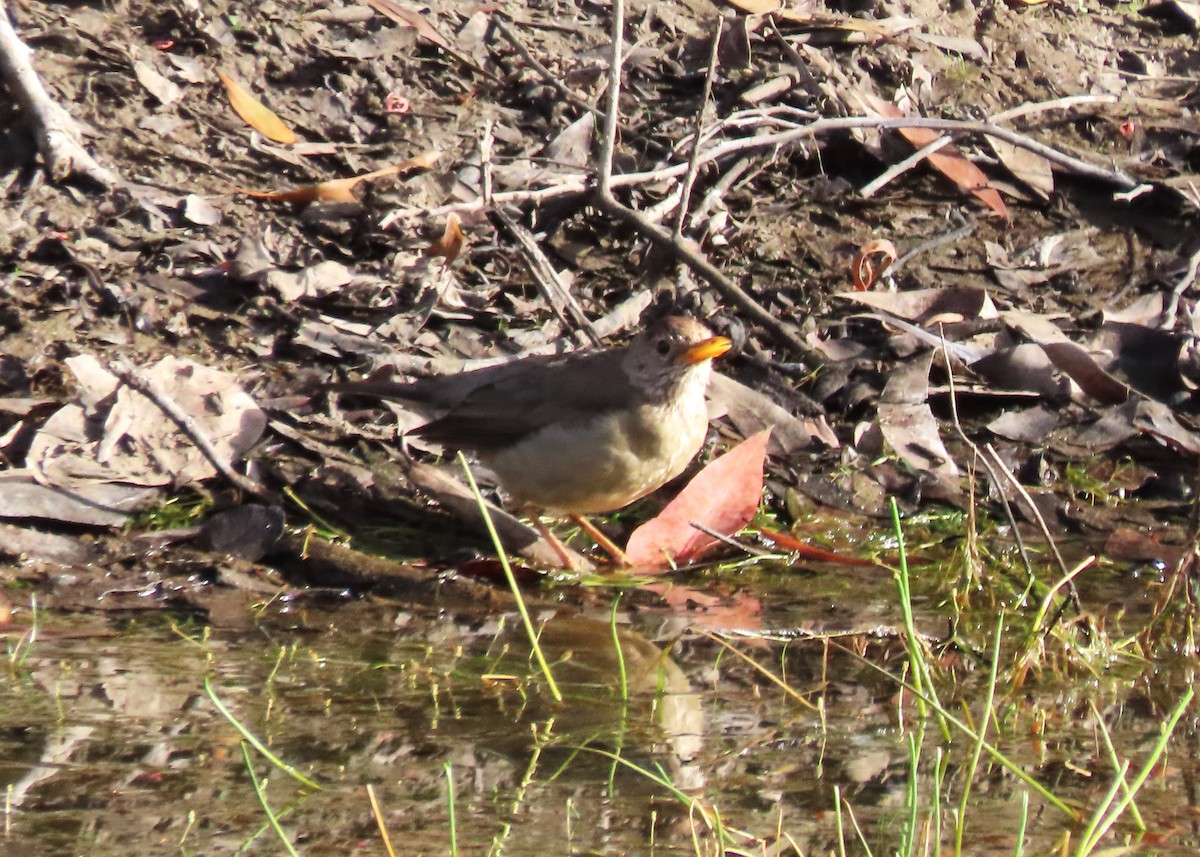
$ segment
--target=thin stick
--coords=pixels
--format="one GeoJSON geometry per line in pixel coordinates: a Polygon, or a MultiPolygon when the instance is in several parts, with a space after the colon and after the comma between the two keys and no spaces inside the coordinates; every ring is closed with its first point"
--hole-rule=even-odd
{"type": "Polygon", "coordinates": [[[624,0],[613,0],[612,9],[612,18],[610,64],[607,91],[607,100],[599,158],[596,193],[603,200],[612,200],[612,172],[616,138],[620,117],[619,102],[621,86],[624,19],[624,0]]]}
{"type": "Polygon", "coordinates": [[[122,178],[100,165],[82,145],[82,134],[72,116],[49,95],[31,63],[32,50],[20,39],[9,19],[7,3],[0,2],[0,77],[33,129],[39,151],[51,180],[60,181],[73,176],[83,176],[105,187],[111,187],[123,184],[122,178]]]}
{"type": "Polygon", "coordinates": [[[1004,476],[1016,492],[1023,500],[1042,533],[1066,579],[1069,589],[1071,603],[1077,613],[1082,613],[1082,606],[1079,594],[1073,582],[1073,578],[1041,513],[1026,489],[1007,468],[993,446],[989,443],[985,447],[988,453],[999,466],[999,470],[1004,476]]]}
{"type": "Polygon", "coordinates": [[[527,228],[514,221],[503,208],[494,208],[493,214],[517,241],[543,299],[567,330],[581,329],[594,345],[599,345],[601,340],[594,327],[556,269],[527,228]]]}
{"type": "Polygon", "coordinates": [[[602,119],[603,115],[601,111],[581,97],[562,82],[561,77],[556,75],[535,57],[507,24],[501,16],[493,15],[492,20],[496,29],[512,46],[526,63],[537,72],[544,82],[551,86],[573,105],[602,119]]]}
{"type": "MultiPolygon", "coordinates": [[[[910,260],[923,253],[931,251],[945,244],[955,242],[968,236],[975,230],[977,224],[971,220],[963,223],[950,231],[921,243],[912,248],[889,266],[886,273],[890,276],[894,276],[899,269],[910,260]]],[[[955,212],[954,216],[961,221],[966,220],[955,212]]]]}
{"type": "Polygon", "coordinates": [[[869,199],[887,185],[925,160],[931,155],[951,144],[953,139],[949,136],[943,136],[937,138],[891,166],[873,180],[860,188],[859,195],[865,199],[869,199]]]}
{"type": "Polygon", "coordinates": [[[941,347],[946,366],[952,423],[959,437],[973,453],[987,472],[998,495],[1013,532],[1019,555],[1025,567],[1030,586],[1035,579],[1035,574],[1012,508],[1004,488],[1004,482],[999,476],[991,461],[967,435],[961,424],[958,411],[953,365],[944,332],[941,332],[941,347]]]}
{"type": "MultiPolygon", "coordinates": [[[[1109,95],[1075,95],[1038,103],[1026,103],[994,115],[989,121],[994,124],[1038,112],[1044,112],[1057,109],[1069,109],[1079,104],[1102,103],[1116,103],[1117,97],[1109,95]]],[[[908,157],[887,169],[876,178],[860,189],[860,195],[864,198],[869,198],[902,174],[952,142],[951,136],[942,136],[922,147],[908,157]]]]}
{"type": "MultiPolygon", "coordinates": [[[[1035,152],[1068,172],[1102,182],[1124,192],[1148,187],[1122,171],[1095,166],[1063,153],[1020,133],[984,122],[904,117],[858,117],[821,118],[806,125],[771,134],[762,134],[723,142],[703,152],[697,159],[699,167],[736,153],[780,147],[833,132],[863,128],[895,129],[911,127],[945,131],[955,134],[977,133],[995,137],[1020,148],[1035,152]]],[[[431,209],[414,206],[393,210],[383,220],[384,227],[401,220],[443,217],[450,213],[469,213],[482,211],[490,205],[538,203],[565,196],[583,195],[595,190],[587,174],[575,173],[560,176],[555,184],[533,189],[525,189],[496,193],[490,203],[481,198],[445,205],[431,209]]],[[[609,171],[607,188],[627,187],[656,183],[683,175],[687,172],[688,164],[677,164],[649,171],[611,175],[611,158],[607,163],[609,171]]]]}
{"type": "Polygon", "coordinates": [[[236,471],[224,460],[214,444],[192,416],[183,410],[181,406],[161,389],[155,381],[139,369],[114,364],[108,367],[110,372],[130,388],[142,394],[163,412],[193,443],[220,475],[241,491],[272,503],[279,503],[279,498],[262,484],[236,471]]]}
{"type": "Polygon", "coordinates": [[[689,526],[727,545],[735,548],[751,556],[759,557],[776,555],[774,552],[752,546],[739,541],[732,536],[723,534],[712,528],[698,521],[689,521],[689,526]]]}
{"type": "Polygon", "coordinates": [[[681,239],[687,216],[692,190],[699,168],[698,162],[701,149],[705,115],[710,99],[717,66],[720,40],[726,16],[721,14],[716,20],[713,34],[709,60],[700,105],[696,113],[694,138],[687,171],[682,182],[678,212],[674,230],[675,239],[681,239]]]}
{"type": "Polygon", "coordinates": [[[1200,270],[1200,250],[1196,250],[1189,258],[1188,264],[1184,273],[1176,283],[1171,292],[1168,302],[1161,315],[1163,329],[1170,329],[1174,327],[1180,298],[1195,281],[1200,270]]]}
{"type": "Polygon", "coordinates": [[[598,189],[596,203],[602,210],[625,223],[644,237],[661,247],[671,251],[753,321],[769,332],[776,340],[796,353],[816,362],[822,362],[809,346],[793,330],[776,318],[748,293],[730,280],[684,238],[678,240],[663,228],[649,221],[638,212],[625,206],[612,197],[611,192],[605,198],[598,189]]]}

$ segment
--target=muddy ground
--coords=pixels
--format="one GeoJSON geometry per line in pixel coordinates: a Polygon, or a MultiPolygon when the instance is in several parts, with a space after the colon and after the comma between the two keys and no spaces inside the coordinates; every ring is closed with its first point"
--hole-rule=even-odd
{"type": "MultiPolygon", "coordinates": [[[[84,144],[117,182],[48,181],[14,97],[0,98],[0,624],[9,654],[0,693],[0,780],[9,784],[4,841],[22,853],[268,853],[267,804],[307,855],[375,848],[382,828],[413,853],[444,853],[457,781],[462,842],[517,853],[702,853],[692,838],[706,805],[753,834],[738,853],[855,853],[841,810],[878,853],[904,850],[907,819],[944,845],[961,798],[973,853],[1084,853],[1083,821],[1119,793],[1110,769],[1155,772],[1104,844],[1195,854],[1196,720],[1183,719],[1167,764],[1154,761],[1162,723],[1183,715],[1194,679],[1193,496],[1200,447],[1196,403],[1196,23],[1190,4],[854,2],[742,8],[699,0],[628,4],[612,204],[596,193],[614,10],[612,2],[335,2],[42,4],[5,3],[41,79],[82,128],[84,144]],[[415,470],[395,450],[409,415],[328,397],[317,384],[389,367],[405,375],[452,371],[500,356],[625,338],[667,309],[696,314],[736,344],[721,362],[711,441],[691,471],[767,423],[774,426],[761,513],[739,540],[772,556],[750,559],[731,546],[715,566],[663,579],[534,575],[536,558],[517,570],[568,693],[557,705],[532,662],[484,538],[444,479],[462,477],[456,462],[414,442],[415,470]],[[950,711],[972,717],[1014,762],[980,765],[976,738],[942,733],[898,676],[920,676],[918,652],[950,711]],[[239,752],[224,706],[323,790],[239,752]],[[898,501],[914,570],[912,594],[897,599],[889,501],[898,501]],[[674,779],[669,786],[578,750],[594,740],[674,779]],[[953,130],[956,143],[879,181],[939,130],[953,130]],[[637,705],[618,694],[612,642],[622,637],[637,705]],[[781,689],[726,645],[782,671],[781,689]],[[250,788],[253,771],[271,774],[265,799],[250,788]],[[384,810],[369,810],[363,786],[374,783],[384,810]]],[[[619,542],[679,490],[676,483],[601,523],[619,542]]]]}
{"type": "MultiPolygon", "coordinates": [[[[43,80],[84,129],[87,148],[131,185],[114,189],[43,180],[26,127],[6,103],[3,297],[5,513],[16,523],[87,537],[199,519],[251,497],[206,465],[155,405],[128,418],[144,427],[104,439],[109,370],[149,371],[170,355],[213,372],[182,406],[198,413],[217,395],[242,423],[204,431],[239,435],[227,453],[276,499],[287,488],[289,523],[320,521],[344,532],[380,518],[406,528],[386,540],[390,555],[454,563],[468,529],[387,467],[392,418],[339,412],[312,384],[391,365],[403,372],[447,371],[467,361],[553,345],[587,318],[615,341],[666,307],[699,315],[737,344],[720,369],[781,406],[769,470],[767,508],[802,537],[815,510],[879,517],[895,495],[906,510],[985,503],[999,520],[1003,492],[1030,528],[1035,516],[1011,489],[976,477],[985,444],[1028,486],[1051,531],[1128,561],[1171,560],[1181,544],[1195,466],[1193,308],[1186,268],[1194,260],[1194,22],[1176,5],[868,3],[798,6],[765,17],[699,1],[630,5],[615,173],[667,171],[617,184],[618,199],[671,228],[678,213],[678,181],[701,110],[714,31],[721,29],[702,141],[728,153],[700,159],[684,234],[773,321],[773,327],[591,200],[590,184],[601,136],[612,7],[601,3],[263,4],[12,4],[10,12],[43,80]],[[1015,107],[1020,116],[999,123],[1053,150],[1054,161],[975,135],[904,172],[866,199],[860,189],[926,141],[854,123],[775,146],[754,145],[755,136],[786,133],[820,118],[906,114],[983,123],[1015,107]],[[255,95],[298,135],[293,145],[269,141],[235,112],[218,72],[255,95]],[[854,293],[855,252],[887,240],[903,258],[866,292],[854,293]],[[333,200],[262,196],[401,165],[333,200]],[[89,492],[108,481],[118,488],[86,500],[112,513],[97,519],[36,492],[89,492]],[[171,520],[134,517],[171,500],[192,512],[171,520]],[[960,418],[976,450],[953,430],[947,356],[960,418]],[[49,421],[83,398],[68,429],[49,421]],[[570,299],[546,287],[548,267],[566,284],[570,299]],[[461,252],[447,227],[461,221],[461,252]]],[[[719,423],[722,439],[749,432],[759,399],[719,423]]],[[[662,500],[612,523],[619,537],[662,500]]],[[[23,553],[54,558],[47,546],[23,553]]]]}

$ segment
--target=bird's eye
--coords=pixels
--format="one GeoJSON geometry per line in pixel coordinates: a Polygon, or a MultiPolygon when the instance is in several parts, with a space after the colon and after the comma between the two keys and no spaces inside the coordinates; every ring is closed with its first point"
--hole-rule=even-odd
{"type": "Polygon", "coordinates": [[[658,354],[666,357],[671,351],[671,346],[669,341],[665,339],[661,339],[656,342],[655,348],[658,354]]]}

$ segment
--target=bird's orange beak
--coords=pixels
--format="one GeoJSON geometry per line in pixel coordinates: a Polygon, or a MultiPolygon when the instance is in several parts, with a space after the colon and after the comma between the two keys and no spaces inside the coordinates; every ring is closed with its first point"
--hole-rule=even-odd
{"type": "Polygon", "coordinates": [[[732,346],[732,342],[727,337],[715,336],[697,343],[681,353],[680,358],[683,362],[693,365],[716,358],[729,350],[732,346]]]}

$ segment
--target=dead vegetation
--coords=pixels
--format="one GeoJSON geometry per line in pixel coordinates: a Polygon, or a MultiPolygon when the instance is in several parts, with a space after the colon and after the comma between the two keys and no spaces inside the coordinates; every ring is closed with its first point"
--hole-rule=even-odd
{"type": "MultiPolygon", "coordinates": [[[[920,2],[856,10],[668,4],[419,8],[372,0],[361,5],[271,5],[253,10],[124,4],[111,10],[13,6],[9,11],[41,77],[74,118],[104,175],[56,166],[43,141],[41,165],[15,143],[46,134],[27,97],[14,98],[25,123],[8,135],[5,223],[5,517],[110,532],[180,492],[200,492],[218,509],[249,501],[284,504],[293,523],[318,520],[346,530],[358,511],[413,518],[430,495],[461,510],[427,470],[379,468],[395,430],[311,394],[318,378],[387,368],[404,374],[443,373],[515,352],[550,351],[620,336],[666,305],[706,318],[740,346],[712,393],[725,437],[772,427],[768,506],[783,513],[789,491],[852,514],[880,517],[891,495],[911,509],[984,500],[1036,536],[1078,530],[1113,560],[1166,556],[1138,537],[1180,543],[1200,437],[1194,430],[1194,160],[1186,20],[1171,3],[1144,9],[992,4],[943,10],[920,2]],[[1117,473],[1101,502],[1085,502],[1064,472],[1117,473]],[[44,182],[39,164],[56,179],[102,180],[106,191],[44,182]],[[372,464],[346,447],[355,437],[376,447],[372,464]],[[609,38],[615,12],[626,14],[622,44],[609,38]],[[967,485],[982,463],[991,476],[967,485]]],[[[535,535],[511,520],[513,546],[536,545],[535,535]]],[[[425,542],[390,547],[399,556],[424,557],[425,542]]]]}

